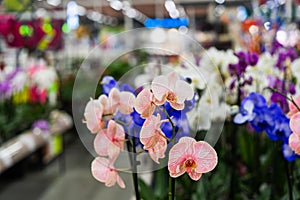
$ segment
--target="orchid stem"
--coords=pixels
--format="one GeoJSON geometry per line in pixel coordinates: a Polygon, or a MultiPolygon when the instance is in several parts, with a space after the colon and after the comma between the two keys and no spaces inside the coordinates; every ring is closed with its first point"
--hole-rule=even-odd
{"type": "Polygon", "coordinates": [[[132,170],[131,168],[118,168],[114,170],[121,172],[124,172],[132,170]]]}
{"type": "Polygon", "coordinates": [[[137,157],[136,153],[136,149],[134,141],[133,140],[133,144],[134,144],[132,148],[133,149],[133,153],[134,153],[132,157],[133,157],[133,167],[132,176],[134,184],[136,199],[136,200],[140,200],[140,197],[138,185],[138,181],[137,166],[136,155],[137,157]]]}
{"type": "MultiPolygon", "coordinates": [[[[232,131],[231,138],[231,150],[232,154],[231,158],[232,170],[231,168],[230,186],[229,199],[234,199],[236,192],[239,191],[239,186],[237,181],[237,177],[238,177],[236,172],[237,160],[237,134],[239,131],[239,126],[238,126],[232,131]]],[[[237,105],[240,105],[241,101],[241,96],[242,94],[240,80],[238,76],[237,78],[238,83],[237,94],[237,105]]]]}
{"type": "Polygon", "coordinates": [[[299,111],[300,111],[300,107],[297,105],[292,96],[290,97],[289,97],[281,92],[273,88],[269,87],[265,88],[268,89],[279,94],[284,97],[289,101],[293,103],[298,110],[299,111]]]}
{"type": "Polygon", "coordinates": [[[285,165],[285,169],[288,183],[289,199],[289,200],[293,200],[293,192],[291,176],[289,168],[289,163],[285,160],[284,159],[285,165]]]}
{"type": "MultiPolygon", "coordinates": [[[[174,200],[175,198],[175,178],[172,178],[169,174],[169,190],[168,197],[169,195],[169,200],[174,200]]],[[[175,142],[175,134],[176,136],[175,129],[175,125],[165,108],[163,105],[163,111],[170,122],[172,127],[172,137],[171,141],[173,146],[175,142]]]]}
{"type": "Polygon", "coordinates": [[[137,165],[136,155],[137,157],[135,144],[134,139],[133,141],[130,137],[129,131],[131,131],[128,128],[128,135],[127,148],[131,165],[132,167],[132,176],[134,188],[135,192],[136,200],[140,200],[140,197],[138,183],[137,165]]]}
{"type": "Polygon", "coordinates": [[[168,196],[169,194],[169,200],[174,200],[175,198],[175,178],[172,178],[170,175],[169,177],[169,191],[168,196]]]}

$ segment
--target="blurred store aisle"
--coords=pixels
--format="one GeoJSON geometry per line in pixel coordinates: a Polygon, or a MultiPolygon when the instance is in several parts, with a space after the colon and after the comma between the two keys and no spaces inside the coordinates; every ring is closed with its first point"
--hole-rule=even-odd
{"type": "Polygon", "coordinates": [[[102,184],[98,182],[91,176],[90,169],[90,164],[93,158],[84,147],[79,139],[76,140],[67,146],[65,153],[66,165],[66,169],[65,173],[60,173],[58,160],[57,160],[43,170],[33,170],[33,172],[28,173],[23,177],[11,181],[0,190],[0,199],[7,200],[17,200],[21,199],[26,200],[33,200],[37,199],[42,200],[87,200],[85,199],[94,200],[120,199],[121,196],[123,200],[130,199],[130,195],[132,191],[130,176],[129,174],[123,174],[121,175],[126,183],[126,190],[122,190],[117,186],[111,188],[107,188],[102,184]]]}

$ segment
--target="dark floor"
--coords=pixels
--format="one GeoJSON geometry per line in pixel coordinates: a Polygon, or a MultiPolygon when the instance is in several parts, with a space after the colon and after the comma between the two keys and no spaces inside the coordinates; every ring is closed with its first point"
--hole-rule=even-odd
{"type": "MultiPolygon", "coordinates": [[[[125,173],[121,175],[126,185],[126,189],[121,189],[116,185],[111,188],[106,188],[103,184],[96,181],[91,175],[90,168],[90,164],[93,158],[85,148],[77,137],[75,132],[72,137],[75,138],[66,146],[65,153],[65,172],[61,172],[60,164],[61,164],[59,159],[56,160],[49,165],[42,169],[27,169],[23,176],[18,174],[11,178],[1,177],[0,182],[0,200],[35,200],[37,199],[44,200],[107,200],[120,199],[125,200],[130,199],[132,193],[132,183],[130,179],[131,175],[125,173]]],[[[32,166],[28,165],[29,168],[32,166]]]]}

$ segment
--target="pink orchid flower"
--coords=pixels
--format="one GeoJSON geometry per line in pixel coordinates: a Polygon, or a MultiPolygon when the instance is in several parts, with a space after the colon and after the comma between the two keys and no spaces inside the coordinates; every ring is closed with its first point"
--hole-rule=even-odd
{"type": "Polygon", "coordinates": [[[125,91],[120,92],[117,88],[113,88],[110,92],[109,94],[109,98],[111,102],[111,105],[112,109],[116,109],[118,108],[121,113],[125,114],[129,114],[133,112],[133,107],[135,99],[135,97],[132,93],[125,91]]]}
{"type": "Polygon", "coordinates": [[[115,113],[116,109],[116,107],[113,107],[112,104],[110,100],[106,95],[103,94],[98,97],[100,98],[98,98],[103,107],[103,113],[104,115],[108,114],[112,114],[115,113]]]}
{"type": "Polygon", "coordinates": [[[125,188],[125,185],[123,181],[119,175],[118,176],[118,172],[114,167],[114,160],[109,159],[100,157],[96,157],[98,158],[95,158],[91,165],[91,169],[93,177],[99,181],[105,183],[106,186],[109,187],[113,186],[117,181],[117,183],[121,188],[125,188]]]}
{"type": "Polygon", "coordinates": [[[297,154],[300,155],[300,134],[292,133],[289,137],[289,145],[292,150],[297,154]]]}
{"type": "Polygon", "coordinates": [[[299,135],[300,135],[300,112],[299,112],[295,114],[291,117],[290,123],[290,127],[293,132],[299,135]]]}
{"type": "Polygon", "coordinates": [[[91,133],[95,133],[99,132],[102,128],[102,123],[103,107],[99,100],[96,100],[92,99],[87,103],[84,114],[85,121],[84,121],[87,125],[87,127],[90,131],[91,133]]]}
{"type": "Polygon", "coordinates": [[[151,88],[153,92],[154,97],[159,101],[157,102],[161,102],[160,106],[161,105],[166,101],[168,101],[173,108],[177,110],[182,110],[184,107],[184,101],[186,100],[190,100],[192,99],[194,95],[194,91],[192,87],[186,82],[180,79],[176,72],[171,72],[166,76],[162,75],[155,78],[154,79],[152,83],[151,88]]]}
{"type": "Polygon", "coordinates": [[[153,113],[155,109],[154,97],[152,91],[151,93],[150,89],[143,89],[137,96],[135,102],[134,107],[136,111],[140,114],[141,114],[140,117],[145,118],[146,118],[150,117],[153,113]]]}
{"type": "Polygon", "coordinates": [[[160,127],[162,123],[166,121],[167,120],[161,120],[161,118],[159,114],[156,116],[153,115],[146,119],[142,127],[140,134],[140,140],[143,145],[145,150],[149,150],[149,154],[152,159],[156,162],[159,163],[158,159],[160,158],[164,158],[165,156],[165,152],[167,148],[166,135],[161,131],[160,127]]]}
{"type": "MultiPolygon", "coordinates": [[[[290,110],[288,114],[286,115],[289,117],[291,117],[298,112],[300,112],[294,104],[295,103],[289,102],[289,110],[290,110]]],[[[296,104],[297,105],[300,107],[300,96],[298,96],[298,97],[294,99],[294,101],[296,104]]]]}
{"type": "Polygon", "coordinates": [[[94,148],[98,155],[103,156],[108,156],[111,158],[115,158],[119,155],[120,149],[123,150],[124,148],[125,133],[123,127],[112,120],[108,121],[108,125],[107,129],[100,130],[100,131],[95,138],[94,143],[94,148]]]}
{"type": "Polygon", "coordinates": [[[202,173],[206,173],[213,170],[216,166],[218,161],[217,160],[217,154],[213,148],[207,143],[203,141],[197,142],[194,138],[188,137],[182,137],[177,144],[172,147],[169,154],[168,168],[169,170],[170,176],[175,178],[180,176],[186,172],[187,172],[191,179],[196,181],[200,179],[202,175],[202,173]]]}

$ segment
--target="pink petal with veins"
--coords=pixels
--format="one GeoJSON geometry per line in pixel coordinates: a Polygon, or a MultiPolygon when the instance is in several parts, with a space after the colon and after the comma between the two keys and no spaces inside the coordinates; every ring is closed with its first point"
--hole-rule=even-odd
{"type": "Polygon", "coordinates": [[[116,123],[115,121],[111,120],[110,120],[108,124],[107,133],[107,135],[111,142],[118,147],[123,150],[124,148],[125,133],[124,129],[121,125],[116,123]]]}
{"type": "Polygon", "coordinates": [[[98,97],[100,98],[98,98],[103,107],[103,114],[113,114],[116,110],[116,108],[114,108],[113,109],[112,104],[109,99],[106,95],[103,94],[98,97]]]}
{"type": "Polygon", "coordinates": [[[196,160],[197,163],[196,172],[201,173],[206,173],[211,171],[216,167],[218,160],[216,151],[207,143],[203,141],[199,141],[194,144],[194,148],[195,152],[194,153],[196,160]]]}
{"type": "Polygon", "coordinates": [[[91,168],[92,174],[94,177],[96,179],[101,182],[105,183],[107,179],[109,171],[109,160],[105,158],[99,157],[98,157],[94,159],[91,165],[91,168]]]}
{"type": "Polygon", "coordinates": [[[175,178],[180,176],[185,173],[185,171],[182,166],[184,159],[185,161],[186,150],[187,148],[186,143],[182,142],[178,142],[177,144],[172,147],[169,153],[168,169],[169,171],[171,176],[175,178]]]}
{"type": "Polygon", "coordinates": [[[160,120],[160,116],[159,114],[156,116],[152,115],[148,118],[145,121],[143,125],[141,130],[140,135],[141,143],[143,139],[148,139],[156,134],[155,131],[160,125],[161,124],[160,120]]]}
{"type": "Polygon", "coordinates": [[[152,82],[151,87],[154,97],[159,101],[162,101],[167,92],[170,90],[168,85],[168,81],[165,76],[159,76],[155,78],[154,79],[152,82]]]}
{"type": "Polygon", "coordinates": [[[120,91],[116,88],[114,88],[110,91],[109,96],[110,97],[108,97],[111,104],[111,108],[114,110],[116,110],[119,104],[120,100],[120,91]]]}
{"type": "Polygon", "coordinates": [[[125,188],[125,186],[124,182],[118,174],[117,176],[117,182],[119,186],[123,189],[125,188]]]}
{"type": "Polygon", "coordinates": [[[197,181],[201,178],[202,174],[203,173],[197,173],[196,171],[192,171],[189,173],[188,174],[192,180],[197,181]]]}
{"type": "Polygon", "coordinates": [[[170,102],[170,106],[176,110],[183,110],[184,108],[184,103],[181,104],[177,103],[170,102]]]}
{"type": "Polygon", "coordinates": [[[300,135],[300,112],[295,114],[294,114],[291,119],[290,122],[290,127],[293,132],[300,135]]]}
{"type": "Polygon", "coordinates": [[[159,159],[164,158],[165,156],[165,152],[167,148],[167,143],[165,138],[161,137],[159,137],[159,139],[155,145],[155,146],[149,149],[148,150],[149,154],[153,161],[154,161],[159,164],[159,159]]]}
{"type": "Polygon", "coordinates": [[[107,130],[102,130],[104,131],[100,131],[96,136],[94,140],[94,148],[97,154],[101,156],[108,156],[108,149],[110,145],[112,145],[110,141],[106,135],[107,130]]]}
{"type": "Polygon", "coordinates": [[[101,104],[98,100],[95,100],[91,99],[87,104],[85,109],[84,116],[87,127],[91,132],[92,133],[96,133],[100,131],[101,129],[101,125],[103,112],[103,108],[101,104]]]}
{"type": "Polygon", "coordinates": [[[153,102],[152,103],[153,98],[154,98],[152,93],[151,93],[150,89],[143,89],[137,96],[137,97],[135,100],[134,107],[136,111],[140,114],[142,118],[146,118],[150,117],[153,113],[155,109],[155,106],[153,102]]]}
{"type": "Polygon", "coordinates": [[[133,112],[133,107],[135,99],[135,96],[131,93],[126,91],[122,91],[120,94],[119,107],[120,112],[124,114],[129,114],[133,112]]]}
{"type": "Polygon", "coordinates": [[[125,188],[125,185],[123,181],[114,168],[113,163],[113,161],[105,158],[100,157],[96,157],[98,158],[95,158],[91,165],[91,169],[93,177],[97,180],[104,183],[108,187],[114,186],[117,181],[118,184],[121,188],[125,188]]]}
{"type": "Polygon", "coordinates": [[[300,135],[293,133],[289,136],[289,145],[292,150],[297,154],[300,155],[300,135]]]}

